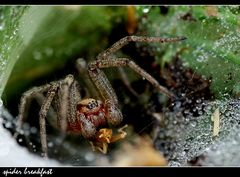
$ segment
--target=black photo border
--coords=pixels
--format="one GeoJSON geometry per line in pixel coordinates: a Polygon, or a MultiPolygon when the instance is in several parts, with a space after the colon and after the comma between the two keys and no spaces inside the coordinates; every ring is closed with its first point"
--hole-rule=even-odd
{"type": "MultiPolygon", "coordinates": [[[[82,177],[142,177],[140,176],[149,177],[174,177],[181,176],[188,177],[199,176],[203,177],[208,176],[216,176],[220,174],[226,176],[232,176],[232,174],[239,174],[240,168],[236,167],[89,167],[84,167],[0,167],[0,176],[6,177],[4,172],[9,171],[21,171],[21,174],[8,174],[7,177],[18,176],[26,176],[47,177],[58,176],[75,177],[73,176],[82,177]],[[42,170],[47,171],[51,170],[52,174],[24,174],[24,170],[27,168],[29,171],[33,171],[42,170]]],[[[239,5],[240,1],[238,0],[223,0],[218,2],[211,0],[206,1],[202,0],[137,0],[74,0],[0,0],[0,5],[239,5]]]]}

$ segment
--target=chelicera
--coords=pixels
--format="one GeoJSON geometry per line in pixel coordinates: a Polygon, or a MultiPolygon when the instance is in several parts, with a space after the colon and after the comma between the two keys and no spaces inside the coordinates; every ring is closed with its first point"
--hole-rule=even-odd
{"type": "MultiPolygon", "coordinates": [[[[46,119],[50,114],[51,120],[48,119],[51,125],[65,132],[77,133],[93,143],[92,145],[104,153],[106,153],[108,144],[124,138],[126,134],[123,130],[124,127],[118,131],[120,133],[114,135],[111,128],[101,128],[108,125],[117,126],[122,122],[123,116],[119,107],[117,96],[109,81],[104,73],[101,69],[113,67],[121,67],[128,66],[148,81],[157,89],[162,93],[171,98],[174,98],[174,94],[166,88],[162,86],[149,74],[134,62],[127,58],[113,58],[112,55],[117,51],[130,42],[143,42],[150,43],[154,42],[159,43],[180,41],[185,39],[184,37],[168,38],[138,36],[127,36],[115,43],[109,48],[98,55],[95,61],[89,63],[87,67],[82,67],[78,68],[80,72],[86,68],[90,80],[99,93],[100,97],[96,99],[92,98],[87,98],[83,99],[80,94],[79,84],[72,75],[68,75],[63,79],[58,81],[54,81],[48,84],[30,89],[22,95],[20,102],[17,129],[18,133],[22,128],[23,123],[27,116],[29,104],[30,104],[32,99],[36,99],[41,106],[39,114],[40,134],[40,139],[43,158],[48,156],[47,136],[46,131],[46,119]]],[[[83,61],[79,59],[76,65],[81,66],[83,61]]]]}

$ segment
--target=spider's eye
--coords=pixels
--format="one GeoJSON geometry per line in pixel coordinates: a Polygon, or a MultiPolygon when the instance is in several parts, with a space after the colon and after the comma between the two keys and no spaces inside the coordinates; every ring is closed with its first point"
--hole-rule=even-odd
{"type": "Polygon", "coordinates": [[[93,109],[92,104],[90,102],[89,104],[85,106],[89,109],[93,109]]]}
{"type": "Polygon", "coordinates": [[[94,99],[88,98],[90,99],[85,99],[80,101],[77,105],[77,110],[83,113],[90,113],[98,111],[101,107],[101,101],[99,101],[94,99]]]}
{"type": "Polygon", "coordinates": [[[98,102],[96,100],[89,102],[89,104],[87,106],[88,109],[93,109],[97,107],[98,107],[98,102]]]}

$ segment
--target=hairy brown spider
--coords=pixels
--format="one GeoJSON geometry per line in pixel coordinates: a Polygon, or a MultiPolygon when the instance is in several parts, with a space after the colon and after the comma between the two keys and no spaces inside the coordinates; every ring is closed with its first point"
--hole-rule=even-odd
{"type": "MultiPolygon", "coordinates": [[[[126,133],[122,130],[116,135],[112,135],[111,129],[98,129],[109,124],[115,126],[119,125],[123,121],[123,116],[119,108],[118,100],[116,94],[104,73],[101,69],[103,68],[128,66],[148,81],[162,93],[173,99],[174,95],[168,89],[162,86],[149,74],[128,58],[118,58],[114,59],[110,56],[130,42],[154,42],[159,43],[180,41],[185,39],[184,37],[168,38],[153,37],[133,36],[127,36],[115,43],[109,48],[98,55],[95,61],[88,64],[88,73],[92,82],[95,86],[101,97],[101,100],[97,100],[92,98],[82,99],[80,93],[79,85],[72,75],[67,75],[64,79],[47,84],[39,87],[35,87],[23,94],[20,101],[17,129],[18,131],[21,129],[27,113],[29,105],[32,99],[35,98],[41,106],[39,114],[40,134],[41,147],[43,156],[47,157],[48,148],[46,134],[46,118],[47,114],[51,114],[56,118],[56,122],[51,124],[63,131],[72,132],[80,134],[85,138],[93,142],[91,143],[99,147],[105,154],[108,143],[114,142],[125,137],[126,133]],[[46,92],[46,97],[42,94],[46,92]]],[[[49,120],[50,124],[53,121],[49,120]]]]}

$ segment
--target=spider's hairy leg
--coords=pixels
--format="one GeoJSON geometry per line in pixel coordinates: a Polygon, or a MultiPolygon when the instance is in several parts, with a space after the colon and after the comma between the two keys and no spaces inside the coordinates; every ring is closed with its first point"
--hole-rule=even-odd
{"type": "Polygon", "coordinates": [[[159,43],[174,42],[181,41],[187,39],[184,37],[166,38],[156,37],[138,36],[126,36],[115,43],[110,47],[106,50],[101,53],[97,56],[97,60],[107,59],[109,55],[113,54],[114,53],[120,49],[124,46],[131,42],[136,42],[153,43],[159,43]]]}
{"type": "Polygon", "coordinates": [[[47,157],[48,156],[47,154],[48,150],[47,145],[46,128],[46,116],[51,105],[53,99],[56,93],[58,88],[59,88],[59,83],[52,83],[51,86],[48,91],[47,94],[46,98],[43,103],[40,110],[39,115],[40,133],[40,138],[42,149],[42,155],[43,157],[47,157]]]}
{"type": "Polygon", "coordinates": [[[127,88],[135,97],[139,97],[139,94],[133,89],[127,76],[127,75],[123,69],[124,68],[118,68],[119,73],[122,80],[124,84],[127,88]]]}
{"type": "Polygon", "coordinates": [[[131,42],[135,42],[154,43],[159,43],[174,42],[181,41],[186,39],[185,37],[165,38],[157,37],[137,36],[126,36],[115,43],[110,47],[106,50],[101,53],[97,56],[97,61],[104,60],[105,60],[104,65],[100,66],[101,64],[99,66],[95,64],[96,65],[92,67],[98,68],[111,67],[125,66],[127,65],[135,71],[141,75],[145,78],[161,91],[163,93],[167,95],[168,97],[172,98],[176,97],[172,93],[165,88],[159,85],[153,77],[147,73],[133,62],[129,62],[129,59],[127,62],[122,60],[122,61],[117,62],[116,59],[114,62],[108,61],[110,60],[110,56],[119,50],[124,46],[131,42]]]}
{"type": "Polygon", "coordinates": [[[29,107],[33,98],[35,98],[38,93],[42,93],[48,90],[51,86],[52,85],[48,84],[43,86],[37,87],[35,87],[25,92],[22,96],[20,101],[19,110],[18,118],[16,128],[16,133],[14,135],[15,139],[16,138],[22,128],[23,123],[27,117],[28,113],[29,107]]]}
{"type": "Polygon", "coordinates": [[[64,132],[66,131],[69,122],[70,127],[73,126],[75,126],[76,122],[77,114],[77,110],[76,106],[79,101],[81,100],[81,96],[79,90],[80,90],[79,86],[77,82],[74,78],[73,75],[67,75],[61,82],[59,87],[57,100],[58,104],[58,128],[59,126],[63,133],[64,132]]]}
{"type": "Polygon", "coordinates": [[[71,123],[76,121],[77,113],[77,109],[76,105],[77,105],[79,101],[81,101],[80,87],[78,83],[76,82],[78,81],[74,81],[72,85],[69,89],[69,106],[68,117],[68,121],[71,125],[71,123]]]}
{"type": "MultiPolygon", "coordinates": [[[[147,80],[156,88],[162,93],[171,98],[175,98],[175,95],[166,88],[162,86],[158,83],[156,79],[155,79],[149,74],[134,62],[131,60],[127,58],[118,58],[116,59],[110,59],[98,60],[93,62],[89,65],[90,69],[90,71],[95,71],[96,69],[96,71],[102,68],[116,67],[120,67],[127,66],[134,70],[137,73],[147,80]]],[[[97,78],[102,77],[104,76],[99,76],[91,75],[91,72],[90,73],[90,74],[92,78],[96,77],[97,78]]],[[[107,80],[106,75],[104,79],[101,80],[107,80]]],[[[108,95],[109,97],[112,95],[108,95]]],[[[95,79],[94,79],[92,80],[97,80],[95,79]]]]}
{"type": "MultiPolygon", "coordinates": [[[[58,128],[57,123],[57,114],[55,110],[54,110],[52,106],[50,106],[50,107],[47,114],[47,119],[51,126],[57,129],[58,128]]],[[[46,98],[43,93],[36,93],[35,98],[37,102],[40,106],[44,104],[43,103],[46,98]]]]}
{"type": "MultiPolygon", "coordinates": [[[[68,118],[68,114],[70,111],[68,112],[69,106],[71,106],[70,95],[70,89],[74,81],[74,77],[71,75],[67,75],[64,79],[59,82],[59,87],[57,99],[58,107],[58,127],[63,131],[61,132],[65,132],[67,128],[68,118]]],[[[72,112],[75,113],[76,111],[72,112]]],[[[70,108],[71,110],[71,107],[70,108]]]]}
{"type": "Polygon", "coordinates": [[[88,64],[88,69],[89,75],[96,88],[97,88],[103,99],[104,100],[111,100],[116,104],[118,104],[118,101],[117,96],[109,81],[106,76],[104,72],[98,67],[96,62],[94,61],[88,64]]]}
{"type": "Polygon", "coordinates": [[[86,91],[90,93],[91,96],[95,98],[100,98],[100,96],[98,92],[96,90],[94,85],[91,81],[91,79],[88,74],[88,70],[87,63],[83,58],[78,58],[76,61],[76,67],[78,71],[79,75],[82,79],[82,83],[83,81],[87,89],[86,91]]]}

